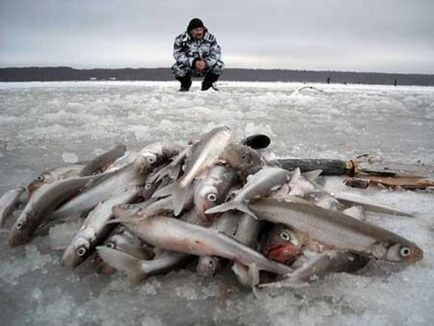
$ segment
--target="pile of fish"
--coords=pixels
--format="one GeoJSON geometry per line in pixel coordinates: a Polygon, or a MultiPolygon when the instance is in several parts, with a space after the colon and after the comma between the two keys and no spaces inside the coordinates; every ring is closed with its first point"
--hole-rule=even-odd
{"type": "Polygon", "coordinates": [[[422,259],[424,253],[417,245],[394,233],[365,221],[363,217],[363,209],[387,214],[410,215],[401,211],[346,194],[333,195],[324,190],[319,181],[320,170],[301,173],[299,169],[289,171],[282,168],[275,162],[267,162],[259,151],[236,139],[228,127],[218,127],[190,142],[186,147],[155,143],[137,152],[127,152],[125,145],[119,145],[91,161],[54,169],[44,173],[26,187],[7,192],[0,200],[0,222],[2,226],[8,218],[17,217],[9,233],[9,245],[14,246],[25,244],[43,228],[72,218],[84,218],[82,225],[65,250],[61,260],[63,265],[70,268],[76,267],[96,252],[97,262],[102,272],[109,273],[118,270],[125,272],[133,282],[189,264],[197,260],[197,272],[210,277],[226,266],[230,266],[241,284],[252,287],[276,284],[299,285],[335,272],[353,272],[365,266],[371,258],[399,263],[411,263],[422,259]]]}

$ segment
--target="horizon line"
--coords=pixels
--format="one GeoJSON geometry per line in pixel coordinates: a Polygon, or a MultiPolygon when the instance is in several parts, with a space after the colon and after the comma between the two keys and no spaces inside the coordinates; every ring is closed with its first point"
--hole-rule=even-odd
{"type": "MultiPolygon", "coordinates": [[[[288,71],[311,72],[326,72],[349,73],[374,74],[402,75],[415,75],[434,76],[434,73],[414,73],[392,72],[370,71],[364,71],[336,70],[316,70],[302,69],[280,68],[242,68],[232,67],[230,68],[225,68],[225,70],[252,70],[275,71],[288,71]]],[[[117,70],[130,69],[134,70],[143,69],[166,69],[170,70],[170,67],[136,67],[108,68],[106,67],[102,68],[98,67],[92,68],[75,68],[71,66],[57,65],[51,66],[0,66],[0,69],[13,69],[48,68],[66,68],[76,70],[117,70]]]]}

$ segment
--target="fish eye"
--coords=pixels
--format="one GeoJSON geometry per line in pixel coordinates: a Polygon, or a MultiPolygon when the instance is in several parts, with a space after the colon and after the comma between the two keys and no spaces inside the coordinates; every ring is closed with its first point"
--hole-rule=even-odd
{"type": "Polygon", "coordinates": [[[232,191],[230,192],[228,197],[231,199],[235,198],[237,193],[236,191],[232,191]]]}
{"type": "Polygon", "coordinates": [[[283,240],[288,241],[290,240],[290,236],[287,231],[282,231],[280,234],[280,236],[283,240]]]}
{"type": "Polygon", "coordinates": [[[148,183],[149,184],[146,184],[144,188],[147,190],[151,189],[152,185],[148,183]]]}
{"type": "Polygon", "coordinates": [[[151,156],[148,156],[147,159],[148,163],[153,164],[157,161],[156,160],[155,157],[151,156]]]}
{"type": "Polygon", "coordinates": [[[241,156],[241,160],[245,160],[247,156],[246,154],[242,154],[241,156]]]}
{"type": "Polygon", "coordinates": [[[43,176],[39,176],[35,179],[38,181],[44,181],[44,177],[43,176]]]}
{"type": "Polygon", "coordinates": [[[211,194],[208,194],[207,199],[208,201],[215,202],[217,199],[217,195],[213,193],[209,193],[211,194]]]}
{"type": "Polygon", "coordinates": [[[16,229],[20,230],[23,226],[23,223],[22,222],[18,222],[16,225],[16,229]]]}
{"type": "Polygon", "coordinates": [[[107,243],[106,244],[105,246],[110,249],[114,249],[115,248],[115,244],[111,241],[107,243]]]}
{"type": "Polygon", "coordinates": [[[86,248],[82,246],[78,248],[76,252],[77,255],[81,257],[85,255],[87,250],[86,249],[86,248]]]}
{"type": "Polygon", "coordinates": [[[399,253],[401,257],[408,257],[411,253],[411,249],[407,247],[403,246],[402,248],[401,246],[399,253]]]}

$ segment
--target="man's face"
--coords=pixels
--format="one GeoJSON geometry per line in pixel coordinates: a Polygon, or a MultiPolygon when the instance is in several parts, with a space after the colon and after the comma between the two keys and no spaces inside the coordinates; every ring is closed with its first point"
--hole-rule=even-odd
{"type": "Polygon", "coordinates": [[[192,29],[190,33],[193,38],[198,39],[202,39],[204,34],[204,28],[200,27],[197,27],[199,28],[192,29]]]}

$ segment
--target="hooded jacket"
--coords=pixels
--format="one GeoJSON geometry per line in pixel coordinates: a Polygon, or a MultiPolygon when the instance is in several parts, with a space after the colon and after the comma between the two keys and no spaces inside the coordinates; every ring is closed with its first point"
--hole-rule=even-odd
{"type": "Polygon", "coordinates": [[[210,34],[205,27],[204,35],[202,39],[198,40],[192,38],[188,32],[185,32],[176,37],[174,45],[173,55],[176,61],[177,65],[193,67],[195,60],[203,59],[206,63],[208,67],[212,67],[221,59],[221,49],[217,42],[215,37],[211,34],[210,34]]]}

